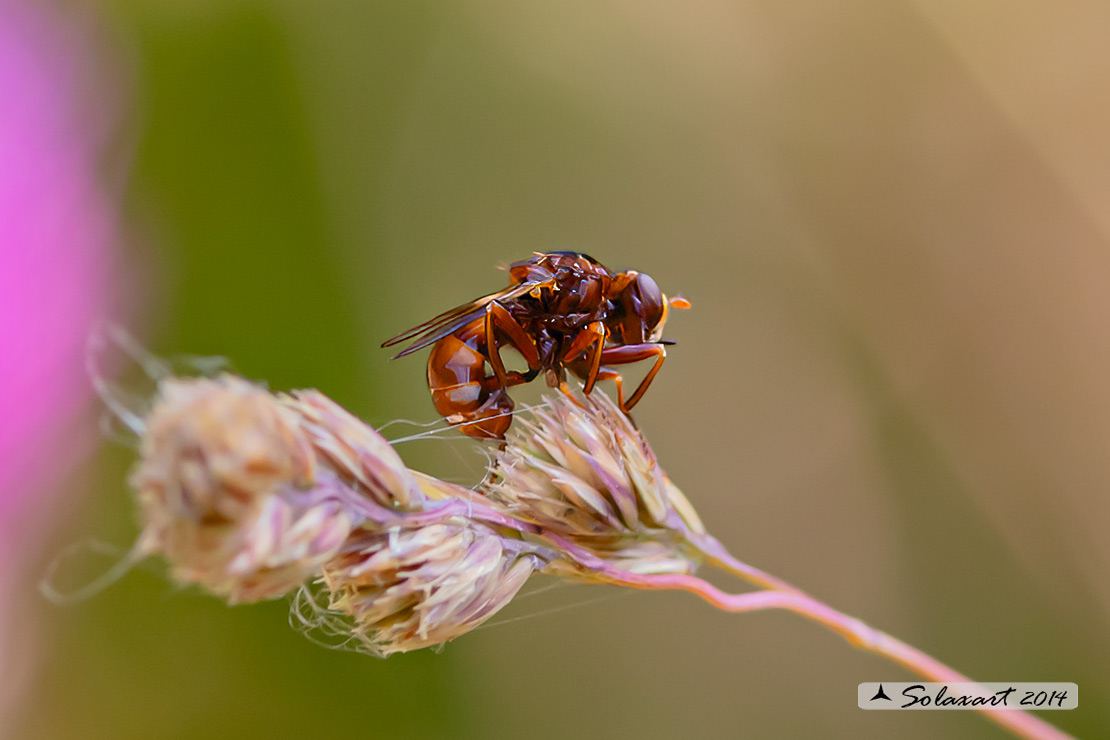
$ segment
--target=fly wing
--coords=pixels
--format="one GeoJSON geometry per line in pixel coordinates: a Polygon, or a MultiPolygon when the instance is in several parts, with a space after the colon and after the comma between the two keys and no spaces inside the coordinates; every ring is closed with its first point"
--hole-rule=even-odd
{"type": "Polygon", "coordinates": [[[446,325],[454,323],[460,316],[466,315],[484,307],[496,294],[489,296],[484,296],[464,304],[457,306],[399,334],[382,343],[381,347],[390,347],[413,339],[421,335],[434,332],[446,325]]]}
{"type": "Polygon", "coordinates": [[[433,344],[444,337],[454,333],[459,329],[483,315],[485,311],[484,303],[479,307],[474,308],[467,313],[462,314],[445,323],[439,324],[428,329],[422,334],[414,335],[416,340],[396,354],[390,359],[397,359],[416,352],[433,344]]]}
{"type": "Polygon", "coordinates": [[[519,298],[537,288],[553,286],[554,280],[539,282],[525,282],[473,300],[451,309],[384,342],[381,347],[389,347],[408,341],[413,342],[392,358],[396,359],[414,353],[432,344],[478,318],[484,313],[487,305],[495,301],[506,302],[519,298]]]}

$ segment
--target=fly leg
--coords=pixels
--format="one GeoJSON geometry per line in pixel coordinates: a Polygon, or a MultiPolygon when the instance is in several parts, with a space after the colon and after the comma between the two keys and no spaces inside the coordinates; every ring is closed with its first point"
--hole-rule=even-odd
{"type": "Polygon", "coordinates": [[[600,354],[600,362],[606,366],[628,364],[655,357],[655,363],[626,402],[623,397],[622,382],[618,372],[610,367],[606,367],[597,373],[598,379],[616,379],[618,389],[618,401],[622,410],[627,415],[642,397],[661,368],[666,356],[665,346],[657,343],[638,344],[614,346],[603,349],[600,354]]]}
{"type": "Polygon", "coordinates": [[[531,371],[536,372],[540,367],[539,353],[534,340],[527,333],[521,325],[503,305],[496,301],[492,301],[486,306],[484,320],[484,329],[486,348],[489,362],[501,387],[510,386],[509,377],[500,354],[500,347],[496,341],[495,328],[500,329],[508,338],[508,343],[520,352],[531,371]]]}
{"type": "Polygon", "coordinates": [[[616,387],[619,407],[624,411],[623,378],[619,372],[611,367],[601,366],[597,375],[597,381],[614,380],[616,387]]]}
{"type": "Polygon", "coordinates": [[[601,364],[604,345],[608,332],[603,322],[596,321],[583,328],[574,339],[563,354],[563,363],[569,363],[576,359],[581,353],[592,347],[589,354],[589,368],[584,381],[583,394],[588,396],[592,391],[597,380],[601,364]]]}

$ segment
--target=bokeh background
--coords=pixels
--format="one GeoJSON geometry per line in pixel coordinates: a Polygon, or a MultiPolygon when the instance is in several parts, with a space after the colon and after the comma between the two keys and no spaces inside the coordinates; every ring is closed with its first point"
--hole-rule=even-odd
{"type": "MultiPolygon", "coordinates": [[[[379,342],[447,307],[502,286],[501,266],[537,250],[582,249],[614,268],[637,267],[695,304],[668,326],[679,343],[636,415],[666,467],[731,551],[986,681],[1077,681],[1081,709],[1046,715],[1081,738],[1110,737],[1110,80],[1110,5],[1084,0],[1038,3],[855,0],[841,3],[713,2],[472,3],[255,0],[109,0],[95,4],[35,4],[41,24],[58,30],[74,120],[112,123],[93,141],[96,180],[117,236],[100,256],[113,272],[112,294],[98,309],[129,329],[157,354],[219,355],[275,388],[318,387],[369,421],[435,422],[419,358],[390,363],[379,342]]],[[[176,589],[154,563],[74,607],[51,606],[34,585],[68,544],[91,539],[128,547],[136,531],[125,478],[134,453],[99,437],[96,404],[73,401],[35,449],[50,450],[48,475],[25,475],[7,491],[32,503],[10,511],[5,577],[0,734],[18,738],[475,738],[654,737],[1001,738],[1003,733],[970,712],[866,713],[853,705],[858,681],[907,680],[909,675],[788,614],[723,615],[691,597],[566,587],[531,596],[445,650],[378,659],[317,648],[286,625],[286,603],[229,608],[197,591],[176,589]]],[[[411,466],[473,483],[483,463],[473,443],[436,438],[399,447],[411,466]]],[[[62,570],[77,582],[109,567],[112,556],[89,552],[62,570]]],[[[3,364],[23,367],[24,355],[4,340],[3,364]]],[[[388,429],[393,437],[422,431],[404,422],[388,429]]]]}

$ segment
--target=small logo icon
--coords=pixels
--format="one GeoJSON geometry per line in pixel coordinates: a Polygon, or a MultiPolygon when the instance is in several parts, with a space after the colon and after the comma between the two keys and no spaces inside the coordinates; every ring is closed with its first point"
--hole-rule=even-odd
{"type": "Polygon", "coordinates": [[[869,701],[874,701],[880,699],[888,701],[893,701],[884,691],[882,683],[880,683],[877,693],[869,701]]]}

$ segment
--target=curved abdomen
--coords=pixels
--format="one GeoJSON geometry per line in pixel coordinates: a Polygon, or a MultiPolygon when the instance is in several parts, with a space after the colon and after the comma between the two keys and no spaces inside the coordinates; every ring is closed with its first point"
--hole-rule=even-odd
{"type": "Polygon", "coordinates": [[[442,338],[433,345],[428,362],[428,383],[435,408],[449,423],[461,425],[460,430],[472,437],[502,439],[511,423],[514,404],[495,376],[487,376],[483,319],[478,319],[455,333],[442,338]]]}

